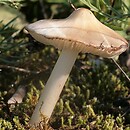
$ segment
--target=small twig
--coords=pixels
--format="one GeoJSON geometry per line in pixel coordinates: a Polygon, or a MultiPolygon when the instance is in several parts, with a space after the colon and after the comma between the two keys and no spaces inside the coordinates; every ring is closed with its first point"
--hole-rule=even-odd
{"type": "Polygon", "coordinates": [[[43,0],[39,0],[39,1],[41,8],[42,13],[44,18],[47,19],[47,14],[45,12],[44,3],[43,5],[43,0]]]}
{"type": "Polygon", "coordinates": [[[128,76],[125,72],[115,60],[115,59],[112,58],[113,61],[116,65],[118,67],[128,80],[130,83],[130,78],[128,76]]]}
{"type": "MultiPolygon", "coordinates": [[[[112,0],[111,3],[111,7],[113,8],[115,4],[116,0],[112,0]]],[[[110,10],[110,15],[112,15],[112,10],[110,10]]]]}
{"type": "Polygon", "coordinates": [[[71,0],[68,0],[68,2],[74,10],[77,10],[75,6],[72,4],[71,0]]]}
{"type": "Polygon", "coordinates": [[[128,107],[129,108],[125,111],[126,112],[122,114],[121,117],[123,117],[130,112],[130,108],[128,107]]]}
{"type": "Polygon", "coordinates": [[[28,73],[39,74],[41,72],[39,71],[32,71],[25,69],[13,66],[4,65],[0,65],[0,69],[1,68],[13,69],[21,72],[28,73]]]}

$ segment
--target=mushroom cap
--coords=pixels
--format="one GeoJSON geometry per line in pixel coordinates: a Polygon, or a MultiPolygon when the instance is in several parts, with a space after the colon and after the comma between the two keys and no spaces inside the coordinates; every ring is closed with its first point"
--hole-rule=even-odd
{"type": "Polygon", "coordinates": [[[125,51],[128,47],[128,43],[124,38],[114,31],[101,23],[94,15],[90,10],[83,8],[78,8],[68,17],[64,19],[41,20],[26,26],[26,30],[38,41],[45,44],[55,46],[56,48],[63,49],[67,48],[74,49],[75,49],[80,52],[89,53],[96,55],[102,56],[103,57],[110,58],[120,54],[125,51]]]}

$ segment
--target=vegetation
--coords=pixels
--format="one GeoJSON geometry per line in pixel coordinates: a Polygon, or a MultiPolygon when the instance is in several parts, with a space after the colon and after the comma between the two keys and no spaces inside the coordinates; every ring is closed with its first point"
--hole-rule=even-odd
{"type": "MultiPolygon", "coordinates": [[[[40,92],[47,80],[57,59],[60,52],[51,46],[46,46],[37,42],[28,35],[23,28],[26,24],[45,18],[66,18],[73,10],[67,0],[32,0],[28,1],[24,0],[0,0],[0,20],[1,18],[0,25],[0,130],[24,130],[29,129],[28,122],[32,114],[38,99],[40,92]],[[25,86],[27,93],[22,103],[18,104],[18,103],[9,105],[7,102],[19,86],[25,86]]],[[[80,54],[71,73],[53,113],[49,125],[40,123],[41,129],[72,130],[130,130],[130,112],[129,87],[129,82],[110,59],[105,59],[88,54],[80,54]]],[[[130,22],[130,4],[129,0],[82,0],[76,1],[72,0],[71,2],[75,5],[76,8],[83,7],[91,9],[100,21],[116,31],[117,31],[128,40],[130,40],[130,35],[125,31],[129,28],[130,22]]],[[[130,77],[130,73],[127,67],[123,67],[123,68],[130,77]]]]}

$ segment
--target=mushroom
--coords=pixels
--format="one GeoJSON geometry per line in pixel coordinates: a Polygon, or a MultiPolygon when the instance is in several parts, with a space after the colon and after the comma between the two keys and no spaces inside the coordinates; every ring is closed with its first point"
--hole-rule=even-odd
{"type": "Polygon", "coordinates": [[[22,101],[24,97],[26,94],[26,86],[20,85],[17,90],[13,95],[8,101],[7,103],[10,104],[22,103],[22,101]]]}
{"type": "Polygon", "coordinates": [[[86,53],[90,53],[96,55],[98,55],[105,58],[111,58],[120,54],[126,50],[128,46],[128,42],[122,37],[114,31],[101,23],[102,22],[98,21],[91,11],[87,9],[83,8],[78,8],[68,17],[64,19],[42,20],[36,22],[26,26],[25,28],[32,36],[34,38],[38,41],[47,45],[52,45],[62,51],[58,60],[48,80],[42,93],[41,94],[40,98],[32,116],[30,122],[31,125],[39,123],[41,119],[40,114],[40,112],[46,117],[49,119],[51,115],[62,90],[65,83],[69,75],[72,68],[77,57],[80,52],[86,53]]]}

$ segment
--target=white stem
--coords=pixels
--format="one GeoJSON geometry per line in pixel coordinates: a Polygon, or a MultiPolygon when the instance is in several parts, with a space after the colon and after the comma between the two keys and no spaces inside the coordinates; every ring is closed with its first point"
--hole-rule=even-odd
{"type": "Polygon", "coordinates": [[[26,94],[26,86],[22,86],[20,85],[17,90],[13,95],[8,101],[7,103],[10,104],[22,103],[22,101],[24,97],[26,94]]]}
{"type": "Polygon", "coordinates": [[[41,94],[39,101],[36,107],[29,123],[32,125],[35,124],[39,123],[41,119],[40,113],[42,113],[45,117],[50,118],[50,117],[57,102],[59,98],[61,92],[68,77],[76,59],[78,54],[78,52],[69,49],[67,50],[64,49],[61,53],[61,54],[52,72],[42,93],[41,94]]]}

